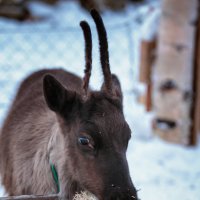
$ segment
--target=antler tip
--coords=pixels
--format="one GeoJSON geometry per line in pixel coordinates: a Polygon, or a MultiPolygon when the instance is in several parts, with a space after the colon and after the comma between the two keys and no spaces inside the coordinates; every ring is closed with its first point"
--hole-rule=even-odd
{"type": "Polygon", "coordinates": [[[99,12],[95,9],[91,9],[90,13],[93,18],[99,18],[100,17],[99,12]]]}
{"type": "Polygon", "coordinates": [[[89,28],[89,24],[85,21],[81,21],[80,24],[81,28],[84,29],[85,28],[89,28]]]}

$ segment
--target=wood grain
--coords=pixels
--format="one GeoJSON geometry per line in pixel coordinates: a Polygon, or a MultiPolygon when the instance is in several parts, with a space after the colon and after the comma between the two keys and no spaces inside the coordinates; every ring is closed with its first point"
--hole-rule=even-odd
{"type": "Polygon", "coordinates": [[[59,200],[58,195],[51,195],[43,196],[27,195],[22,195],[24,196],[20,196],[4,197],[0,197],[0,200],[59,200]]]}

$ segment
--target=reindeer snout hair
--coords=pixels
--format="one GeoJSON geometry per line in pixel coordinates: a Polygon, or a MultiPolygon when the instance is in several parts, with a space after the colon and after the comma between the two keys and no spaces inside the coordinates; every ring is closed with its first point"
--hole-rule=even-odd
{"type": "Polygon", "coordinates": [[[86,191],[82,192],[80,194],[76,194],[73,199],[74,200],[98,200],[95,196],[90,193],[86,191]]]}

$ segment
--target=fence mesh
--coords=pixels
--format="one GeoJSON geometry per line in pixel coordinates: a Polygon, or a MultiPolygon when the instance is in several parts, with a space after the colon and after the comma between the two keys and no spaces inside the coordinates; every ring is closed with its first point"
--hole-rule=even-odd
{"type": "MultiPolygon", "coordinates": [[[[0,21],[1,28],[0,33],[0,89],[0,123],[4,118],[5,114],[14,96],[21,81],[29,74],[34,71],[44,68],[57,68],[61,67],[80,76],[83,76],[84,64],[84,44],[83,35],[80,26],[71,26],[72,23],[69,20],[78,22],[77,17],[73,15],[70,19],[67,14],[67,18],[70,24],[64,27],[56,25],[53,20],[49,26],[44,24],[39,26],[23,25],[14,25],[8,21],[0,21]]],[[[133,83],[134,66],[134,39],[133,20],[119,20],[115,17],[115,22],[106,25],[108,35],[111,69],[112,73],[117,74],[122,81],[122,89],[129,91],[132,89],[133,83]]],[[[101,86],[102,78],[99,60],[98,42],[96,30],[94,24],[91,25],[93,36],[93,67],[91,81],[92,88],[96,89],[101,86]]],[[[84,19],[80,14],[80,18],[84,19]]]]}

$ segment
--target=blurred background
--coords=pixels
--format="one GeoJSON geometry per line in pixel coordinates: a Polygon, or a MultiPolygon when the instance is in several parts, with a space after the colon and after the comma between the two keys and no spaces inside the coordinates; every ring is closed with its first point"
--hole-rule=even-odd
{"type": "MultiPolygon", "coordinates": [[[[139,191],[138,195],[143,200],[200,200],[200,147],[199,143],[200,121],[200,18],[199,0],[184,0],[180,1],[174,0],[0,0],[0,127],[4,120],[21,81],[28,75],[37,70],[44,68],[63,68],[78,75],[83,77],[84,63],[84,44],[83,35],[79,25],[80,20],[87,20],[91,26],[93,37],[93,69],[90,83],[93,89],[99,89],[102,82],[102,74],[100,66],[97,36],[95,26],[88,12],[92,7],[100,11],[104,20],[108,35],[111,69],[120,79],[124,95],[124,110],[125,116],[132,130],[133,135],[129,145],[127,155],[132,179],[139,191]]],[[[2,186],[0,190],[0,196],[7,195],[2,186]]]]}

